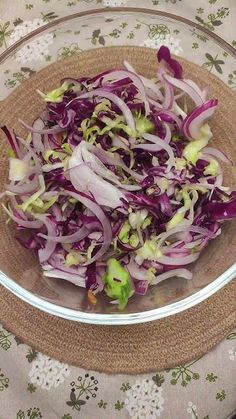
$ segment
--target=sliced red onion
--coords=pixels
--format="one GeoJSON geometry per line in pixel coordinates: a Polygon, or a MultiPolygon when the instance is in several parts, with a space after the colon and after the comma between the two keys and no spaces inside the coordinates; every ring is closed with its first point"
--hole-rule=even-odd
{"type": "Polygon", "coordinates": [[[54,190],[50,190],[43,193],[45,194],[42,195],[42,199],[45,200],[50,200],[52,198],[57,196],[58,198],[59,194],[58,191],[54,190]]]}
{"type": "Polygon", "coordinates": [[[120,189],[126,191],[137,191],[142,189],[142,187],[138,185],[126,184],[121,184],[120,189]]]}
{"type": "Polygon", "coordinates": [[[95,216],[97,217],[101,224],[103,229],[103,243],[100,249],[96,254],[96,255],[89,260],[86,264],[88,265],[99,259],[108,250],[112,240],[112,232],[110,224],[105,214],[101,208],[94,202],[88,197],[84,194],[65,190],[66,195],[70,196],[76,199],[80,202],[91,211],[92,211],[95,216]]]}
{"type": "Polygon", "coordinates": [[[164,256],[164,255],[158,258],[158,262],[165,265],[170,265],[175,266],[184,265],[192,263],[198,259],[200,253],[195,253],[188,256],[180,257],[173,257],[164,256]]]}
{"type": "MultiPolygon", "coordinates": [[[[90,152],[89,151],[87,145],[87,144],[89,144],[84,141],[82,141],[78,147],[82,148],[81,149],[81,153],[83,160],[85,163],[89,163],[95,173],[103,178],[108,180],[116,184],[117,185],[121,186],[121,184],[119,180],[115,174],[104,165],[98,157],[90,152]]],[[[76,151],[74,151],[73,156],[75,152],[76,154],[76,151]]]]}
{"type": "MultiPolygon", "coordinates": [[[[182,126],[182,122],[181,120],[173,111],[167,110],[163,110],[162,108],[158,108],[158,115],[161,121],[163,121],[169,123],[176,123],[177,126],[180,130],[182,126]]],[[[150,103],[152,104],[155,102],[151,100],[150,99],[150,103]]]]}
{"type": "MultiPolygon", "coordinates": [[[[181,117],[182,119],[186,118],[187,114],[177,103],[176,100],[173,105],[172,112],[176,113],[176,116],[177,114],[179,119],[181,117]]],[[[182,120],[180,120],[180,130],[182,126],[182,120]]]]}
{"type": "Polygon", "coordinates": [[[163,141],[166,141],[164,142],[169,143],[171,139],[171,134],[172,136],[171,130],[168,124],[166,123],[164,123],[165,131],[165,138],[164,136],[163,141]]]}
{"type": "Polygon", "coordinates": [[[190,208],[189,209],[188,222],[191,226],[192,225],[194,218],[194,207],[198,199],[198,195],[197,191],[193,190],[191,191],[189,192],[191,192],[193,196],[191,202],[190,208]]]}
{"type": "Polygon", "coordinates": [[[150,114],[150,107],[148,102],[146,96],[145,88],[142,80],[141,79],[135,72],[122,70],[114,70],[102,77],[102,83],[106,83],[106,82],[111,80],[111,78],[115,79],[116,81],[128,78],[132,81],[134,85],[140,93],[138,96],[143,102],[145,106],[146,115],[150,114]]]}
{"type": "Polygon", "coordinates": [[[19,217],[16,216],[4,206],[4,209],[11,219],[17,223],[17,225],[27,228],[32,229],[37,229],[41,228],[43,224],[40,220],[34,221],[28,221],[24,220],[19,217]]]}
{"type": "MultiPolygon", "coordinates": [[[[25,211],[26,211],[28,207],[31,203],[32,202],[41,196],[45,191],[45,184],[44,177],[41,175],[40,174],[38,178],[39,184],[39,188],[34,194],[29,197],[25,197],[27,198],[22,202],[22,210],[25,211]]],[[[22,195],[22,199],[24,198],[22,195]]]]}
{"type": "Polygon", "coordinates": [[[120,147],[128,150],[129,145],[129,141],[125,138],[119,135],[114,135],[114,137],[112,139],[112,143],[113,147],[120,147]]]}
{"type": "Polygon", "coordinates": [[[47,133],[43,135],[44,138],[43,143],[44,141],[44,146],[46,150],[50,150],[51,148],[51,144],[49,140],[49,134],[47,133]]]}
{"type": "Polygon", "coordinates": [[[145,77],[138,74],[133,67],[129,62],[125,60],[124,62],[124,66],[130,71],[133,73],[137,74],[143,83],[145,87],[149,89],[153,92],[154,92],[158,99],[161,101],[163,100],[163,95],[156,84],[151,80],[145,77]]]}
{"type": "MultiPolygon", "coordinates": [[[[211,190],[215,189],[217,185],[216,182],[216,180],[214,184],[207,183],[207,179],[205,178],[200,178],[199,181],[200,181],[197,185],[201,187],[203,187],[207,189],[211,190]]],[[[229,191],[229,189],[231,188],[222,186],[220,187],[219,188],[223,191],[229,191]]],[[[217,178],[216,179],[217,181],[217,178]]]]}
{"type": "Polygon", "coordinates": [[[216,108],[218,103],[218,99],[212,99],[202,104],[194,108],[192,112],[190,112],[184,120],[182,126],[183,132],[186,138],[191,139],[195,139],[195,140],[199,139],[200,135],[200,130],[205,121],[212,116],[216,108]]]}
{"type": "Polygon", "coordinates": [[[54,204],[52,207],[52,213],[56,220],[57,221],[63,221],[63,218],[61,209],[58,204],[54,204]]]}
{"type": "MultiPolygon", "coordinates": [[[[101,231],[92,231],[92,232],[88,234],[88,238],[99,242],[99,241],[102,237],[102,235],[101,231]]],[[[100,243],[97,244],[100,245],[100,243]]]]}
{"type": "Polygon", "coordinates": [[[188,230],[194,233],[196,233],[200,234],[204,236],[205,235],[209,237],[210,237],[211,234],[212,236],[212,232],[206,228],[193,225],[192,225],[188,227],[188,230]]]}
{"type": "Polygon", "coordinates": [[[174,269],[163,273],[155,277],[155,279],[153,279],[150,285],[156,285],[165,280],[169,278],[175,277],[175,276],[183,278],[190,280],[192,279],[193,275],[190,271],[184,268],[180,268],[182,269],[174,269]]]}
{"type": "Polygon", "coordinates": [[[54,269],[52,270],[43,271],[44,276],[49,277],[67,280],[77,286],[79,286],[85,288],[85,278],[81,277],[78,275],[77,274],[75,275],[60,271],[61,270],[54,269]]]}
{"type": "Polygon", "coordinates": [[[159,240],[157,244],[157,247],[160,248],[165,241],[166,241],[169,236],[180,233],[181,232],[188,232],[190,231],[198,233],[204,235],[208,235],[209,233],[210,232],[206,229],[201,227],[190,225],[185,225],[181,224],[174,228],[173,228],[166,232],[160,234],[159,236],[159,240]]]}
{"type": "Polygon", "coordinates": [[[130,185],[122,184],[114,173],[105,166],[97,156],[88,151],[88,145],[89,144],[84,141],[82,141],[78,147],[80,147],[82,156],[85,163],[89,163],[95,173],[103,178],[108,180],[113,183],[114,183],[121,188],[125,190],[134,191],[139,190],[142,188],[138,185],[130,185]]]}
{"type": "Polygon", "coordinates": [[[24,183],[21,185],[17,184],[13,185],[14,184],[6,185],[5,184],[5,188],[9,191],[18,195],[23,194],[33,193],[38,187],[39,186],[38,179],[35,177],[33,180],[28,183],[24,183]]]}
{"type": "Polygon", "coordinates": [[[155,102],[155,106],[156,108],[160,108],[161,110],[161,103],[159,103],[163,100],[163,96],[162,94],[162,98],[161,100],[159,96],[157,96],[157,95],[154,91],[147,87],[146,86],[146,91],[149,103],[150,103],[150,100],[153,100],[155,102]]]}
{"type": "Polygon", "coordinates": [[[62,163],[55,163],[53,164],[46,164],[42,165],[42,168],[43,172],[47,172],[47,173],[54,170],[61,168],[64,168],[64,165],[66,164],[62,163]]]}
{"type": "Polygon", "coordinates": [[[122,162],[121,167],[122,169],[137,181],[142,181],[144,179],[145,175],[141,175],[137,173],[133,170],[129,168],[123,163],[122,162]]]}
{"type": "MultiPolygon", "coordinates": [[[[123,193],[116,187],[108,182],[102,179],[97,175],[93,171],[89,166],[83,163],[78,166],[79,161],[74,154],[69,161],[69,166],[70,172],[69,174],[71,183],[78,192],[86,191],[91,193],[97,201],[99,205],[106,206],[111,208],[115,208],[120,207],[121,203],[120,199],[124,197],[123,193]]],[[[77,150],[74,151],[77,153],[77,150]]]]}
{"type": "Polygon", "coordinates": [[[150,103],[156,110],[161,111],[163,110],[161,109],[163,109],[161,104],[154,99],[150,97],[148,98],[150,99],[148,99],[150,103]]]}
{"type": "Polygon", "coordinates": [[[166,256],[178,255],[183,256],[188,256],[189,254],[189,250],[187,250],[183,244],[181,248],[175,247],[176,244],[174,243],[173,245],[162,247],[163,254],[166,256]]]}
{"type": "Polygon", "coordinates": [[[184,246],[188,249],[193,249],[193,248],[198,246],[202,243],[203,239],[201,238],[199,239],[198,239],[192,242],[184,244],[186,245],[184,246]]]}
{"type": "Polygon", "coordinates": [[[169,75],[165,74],[165,78],[169,83],[183,91],[189,95],[196,105],[197,106],[199,106],[203,104],[203,102],[202,98],[199,94],[192,86],[187,83],[187,81],[177,79],[169,75]]]}
{"type": "Polygon", "coordinates": [[[171,110],[172,107],[174,102],[174,90],[172,85],[164,78],[163,79],[163,86],[165,93],[164,99],[162,103],[162,106],[163,110],[167,109],[171,110]]]}
{"type": "Polygon", "coordinates": [[[143,268],[142,268],[138,265],[137,264],[134,259],[130,259],[132,260],[126,266],[126,267],[130,274],[133,279],[140,281],[147,281],[147,270],[143,268]]]}
{"type": "Polygon", "coordinates": [[[45,150],[42,140],[42,135],[37,132],[45,129],[45,125],[42,119],[40,118],[39,118],[35,120],[32,126],[32,127],[34,131],[32,135],[32,140],[35,151],[39,153],[43,153],[45,150]]]}
{"type": "MultiPolygon", "coordinates": [[[[142,147],[141,148],[152,151],[157,151],[161,149],[163,149],[168,153],[169,157],[169,159],[167,163],[168,167],[168,169],[166,170],[170,171],[171,167],[174,166],[175,157],[172,149],[167,143],[156,136],[157,135],[148,134],[144,133],[146,134],[143,134],[143,138],[154,143],[153,145],[142,145],[142,147]]],[[[140,146],[136,146],[132,148],[140,148],[140,146]]]]}
{"type": "MultiPolygon", "coordinates": [[[[20,138],[18,138],[18,140],[21,144],[22,146],[28,150],[27,158],[32,158],[35,166],[32,167],[32,171],[34,170],[35,173],[40,173],[42,172],[41,165],[41,161],[38,157],[37,155],[32,148],[30,143],[27,142],[27,141],[20,138]]],[[[26,157],[26,155],[23,156],[26,157]]]]}
{"type": "Polygon", "coordinates": [[[28,164],[29,164],[30,161],[32,157],[32,155],[31,151],[28,151],[21,160],[28,164]]]}
{"type": "Polygon", "coordinates": [[[219,159],[228,164],[233,164],[233,162],[221,151],[212,147],[206,147],[202,149],[202,153],[215,157],[218,159],[219,159]]]}
{"type": "Polygon", "coordinates": [[[61,255],[55,254],[55,257],[54,255],[49,259],[48,264],[51,264],[52,268],[54,268],[67,273],[78,275],[82,277],[84,277],[86,273],[87,269],[88,268],[83,266],[73,267],[75,268],[64,266],[66,265],[62,264],[64,261],[64,255],[61,259],[60,256],[61,255]]]}
{"type": "Polygon", "coordinates": [[[185,82],[194,89],[201,98],[203,103],[204,102],[207,100],[207,89],[205,89],[201,90],[200,88],[193,80],[189,79],[184,79],[185,82]]]}
{"type": "Polygon", "coordinates": [[[14,195],[12,197],[12,194],[9,198],[11,203],[12,213],[16,216],[24,220],[28,221],[27,215],[22,211],[19,207],[18,201],[14,195]]]}
{"type": "Polygon", "coordinates": [[[21,158],[24,156],[22,151],[19,146],[17,137],[12,129],[8,129],[6,126],[2,126],[1,128],[4,133],[5,134],[12,149],[16,156],[16,157],[21,158]]]}
{"type": "Polygon", "coordinates": [[[183,93],[176,94],[174,97],[175,102],[176,101],[181,98],[185,96],[185,92],[181,92],[183,93]]]}
{"type": "MultiPolygon", "coordinates": [[[[56,247],[56,243],[50,240],[46,240],[46,243],[44,248],[39,250],[38,252],[40,263],[43,263],[47,261],[53,253],[56,247]]],[[[47,215],[40,215],[38,214],[34,216],[36,218],[44,223],[47,229],[48,235],[49,236],[56,236],[56,225],[51,221],[47,215]]]]}
{"type": "Polygon", "coordinates": [[[222,172],[220,173],[216,176],[216,180],[214,185],[216,189],[218,187],[220,190],[222,187],[223,180],[223,176],[222,172]]]}
{"type": "Polygon", "coordinates": [[[59,243],[73,243],[77,241],[79,241],[88,236],[89,230],[87,227],[84,226],[74,233],[70,235],[68,235],[62,236],[64,235],[59,236],[51,235],[47,235],[40,233],[37,235],[40,237],[44,238],[44,239],[59,243]]]}
{"type": "Polygon", "coordinates": [[[27,123],[20,119],[19,120],[19,121],[29,132],[41,134],[54,134],[59,133],[64,131],[65,129],[60,127],[59,125],[55,125],[53,128],[37,129],[32,126],[28,125],[27,123]]]}
{"type": "MultiPolygon", "coordinates": [[[[132,146],[132,149],[141,149],[153,152],[161,151],[160,150],[165,148],[161,146],[163,145],[162,144],[160,145],[156,143],[152,142],[152,144],[148,143],[144,143],[134,144],[136,145],[132,146]]],[[[162,141],[164,140],[159,140],[162,141]]],[[[164,141],[163,143],[165,144],[164,141]]]]}
{"type": "Polygon", "coordinates": [[[88,150],[93,152],[103,163],[110,165],[116,166],[120,166],[123,170],[129,174],[135,179],[140,182],[145,176],[141,175],[137,173],[133,170],[127,167],[122,160],[121,157],[110,152],[106,151],[91,144],[87,144],[87,146],[88,150]]]}
{"type": "Polygon", "coordinates": [[[8,191],[4,191],[0,193],[0,199],[4,198],[6,196],[12,195],[12,192],[8,191]]]}

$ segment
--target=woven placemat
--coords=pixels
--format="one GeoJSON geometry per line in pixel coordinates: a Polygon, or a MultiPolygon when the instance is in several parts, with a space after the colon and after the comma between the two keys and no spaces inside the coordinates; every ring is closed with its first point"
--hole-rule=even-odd
{"type": "Polygon", "coordinates": [[[211,349],[231,331],[236,324],[236,280],[199,305],[177,315],[153,322],[129,326],[100,326],[85,324],[69,321],[46,314],[30,306],[14,296],[4,288],[0,287],[0,320],[6,328],[31,346],[58,360],[87,369],[110,373],[136,374],[167,369],[200,357],[211,349]]]}
{"type": "MultiPolygon", "coordinates": [[[[31,346],[56,359],[88,369],[112,373],[127,373],[134,374],[165,369],[201,356],[215,345],[236,325],[236,280],[196,307],[174,316],[154,322],[131,326],[97,326],[72,322],[46,314],[25,303],[0,286],[0,320],[5,327],[31,346]]],[[[92,75],[109,68],[121,67],[123,60],[128,58],[139,71],[149,77],[155,75],[156,63],[155,51],[139,47],[114,47],[84,52],[78,55],[51,65],[39,72],[21,85],[7,98],[1,106],[0,123],[15,128],[20,135],[24,132],[18,121],[19,117],[30,123],[43,109],[42,101],[35,92],[36,88],[44,91],[57,87],[60,79],[67,76],[76,77],[83,75],[92,75]]],[[[232,143],[235,133],[234,115],[236,104],[235,96],[223,83],[203,69],[183,60],[186,76],[195,79],[201,87],[209,84],[209,96],[222,97],[217,116],[213,122],[214,132],[217,138],[217,146],[228,140],[223,148],[232,158],[232,143]]],[[[25,269],[35,268],[35,261],[29,252],[20,247],[13,238],[13,230],[1,222],[0,248],[1,266],[6,273],[20,283],[25,269]]],[[[219,266],[224,270],[227,254],[227,263],[235,259],[236,247],[236,223],[226,226],[220,250],[212,245],[209,256],[203,255],[198,270],[198,275],[201,279],[211,269],[213,275],[219,273],[219,266]],[[209,264],[214,252],[218,252],[214,264],[209,264]]],[[[5,151],[0,147],[0,185],[2,189],[7,176],[5,151]]],[[[230,172],[226,175],[227,183],[235,184],[234,174],[230,172]]],[[[0,210],[0,221],[4,220],[0,210]]]]}

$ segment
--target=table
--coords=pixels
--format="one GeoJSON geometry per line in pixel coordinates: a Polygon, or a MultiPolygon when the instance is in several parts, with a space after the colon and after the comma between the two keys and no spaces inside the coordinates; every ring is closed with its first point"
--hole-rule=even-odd
{"type": "MultiPolygon", "coordinates": [[[[31,348],[0,326],[0,419],[75,419],[79,418],[86,419],[147,419],[151,418],[178,419],[222,419],[231,418],[236,407],[236,330],[232,331],[217,347],[201,358],[167,371],[134,376],[128,375],[108,375],[86,370],[60,363],[31,348]]],[[[200,0],[196,2],[188,0],[153,0],[139,1],[125,0],[27,0],[21,1],[11,0],[11,8],[8,0],[2,0],[0,4],[0,52],[19,36],[19,24],[24,32],[34,29],[35,23],[49,21],[59,16],[82,10],[109,6],[113,7],[125,5],[130,6],[155,8],[173,13],[180,14],[209,28],[236,47],[236,29],[234,21],[236,14],[236,3],[232,0],[200,0]]],[[[13,84],[21,81],[20,75],[15,75],[9,82],[13,84]]]]}

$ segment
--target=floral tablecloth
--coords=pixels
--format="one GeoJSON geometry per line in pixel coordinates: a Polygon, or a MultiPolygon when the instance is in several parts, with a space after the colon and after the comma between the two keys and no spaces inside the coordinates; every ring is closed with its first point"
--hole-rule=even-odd
{"type": "MultiPolygon", "coordinates": [[[[0,326],[0,419],[78,419],[129,419],[154,419],[159,417],[166,419],[222,419],[231,418],[236,407],[236,331],[232,331],[215,349],[201,358],[167,371],[135,376],[121,375],[108,375],[91,371],[87,371],[61,363],[31,348],[0,326]]],[[[236,4],[235,0],[157,0],[21,0],[0,0],[0,53],[22,36],[37,27],[60,16],[82,10],[112,6],[150,7],[183,15],[220,35],[236,48],[236,4]]],[[[31,74],[28,66],[21,66],[21,70],[10,74],[6,68],[5,87],[10,90],[31,74]]],[[[42,56],[50,62],[50,55],[46,53],[51,40],[47,37],[41,50],[32,46],[30,51],[18,57],[19,61],[24,62],[42,56]]],[[[208,54],[206,66],[220,74],[223,60],[215,58],[208,54]]],[[[177,41],[169,35],[164,39],[174,53],[178,54],[180,46],[177,41]]],[[[60,55],[65,56],[78,52],[74,44],[67,50],[62,48],[60,55]]],[[[236,72],[228,75],[228,83],[233,89],[236,85],[236,72]]],[[[100,31],[91,41],[102,45],[105,41],[100,31]]],[[[146,46],[158,46],[151,36],[146,46]]],[[[191,45],[196,50],[199,46],[197,38],[191,45]]],[[[112,36],[116,37],[120,34],[113,29],[112,36]]],[[[133,32],[129,32],[127,36],[135,36],[133,32]]]]}

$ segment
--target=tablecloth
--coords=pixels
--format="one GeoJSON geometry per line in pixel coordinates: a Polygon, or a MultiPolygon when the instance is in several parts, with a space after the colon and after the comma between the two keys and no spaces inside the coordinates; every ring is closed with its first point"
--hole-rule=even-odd
{"type": "MultiPolygon", "coordinates": [[[[224,419],[233,417],[233,412],[236,408],[236,330],[232,331],[223,342],[202,358],[166,371],[134,376],[128,375],[108,375],[92,371],[86,371],[79,368],[61,363],[31,348],[0,326],[0,419],[115,419],[149,419],[153,418],[176,419],[224,419]]],[[[236,0],[159,0],[134,1],[127,0],[0,0],[0,52],[27,32],[42,22],[49,21],[63,15],[86,9],[121,6],[146,7],[167,11],[181,15],[201,24],[219,35],[236,47],[236,0]]],[[[25,73],[10,75],[8,81],[9,89],[24,79],[25,73]]],[[[233,89],[236,85],[233,73],[229,80],[229,84],[233,89]]],[[[197,40],[193,41],[192,48],[198,48],[197,40]]],[[[179,49],[176,43],[173,48],[179,49]]]]}

